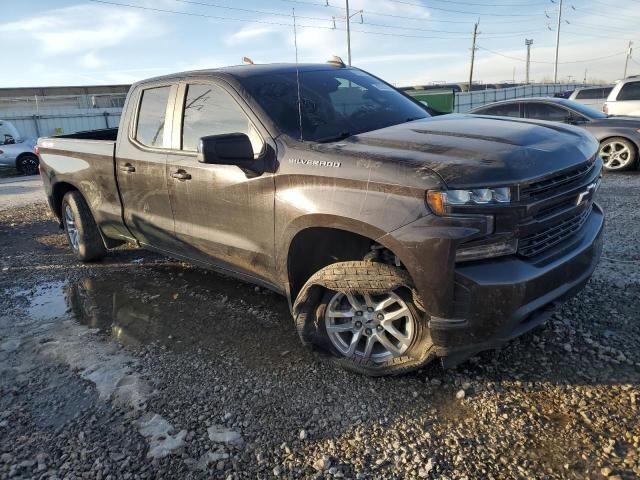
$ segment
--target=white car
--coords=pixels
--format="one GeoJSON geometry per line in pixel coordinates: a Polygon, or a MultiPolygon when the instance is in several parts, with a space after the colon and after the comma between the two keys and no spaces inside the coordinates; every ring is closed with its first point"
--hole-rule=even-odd
{"type": "Polygon", "coordinates": [[[575,89],[568,99],[587,106],[601,110],[605,101],[612,90],[614,86],[599,86],[597,87],[583,87],[575,89]]]}
{"type": "Polygon", "coordinates": [[[24,138],[20,136],[14,125],[10,122],[4,120],[0,120],[0,167],[15,168],[21,173],[27,175],[35,175],[38,171],[39,161],[38,156],[32,151],[37,142],[35,138],[24,138]]]}
{"type": "Polygon", "coordinates": [[[603,107],[603,112],[610,115],[640,116],[640,76],[632,76],[618,82],[612,90],[607,99],[603,107]]]}

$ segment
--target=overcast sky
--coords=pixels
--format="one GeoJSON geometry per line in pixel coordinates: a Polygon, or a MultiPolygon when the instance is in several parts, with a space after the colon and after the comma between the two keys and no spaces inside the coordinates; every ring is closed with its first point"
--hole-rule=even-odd
{"type": "MultiPolygon", "coordinates": [[[[0,43],[5,46],[0,78],[0,87],[126,83],[152,76],[181,70],[238,64],[245,55],[260,63],[296,61],[291,13],[293,7],[297,14],[299,58],[300,62],[323,62],[335,54],[347,59],[344,0],[310,0],[109,0],[112,4],[80,0],[2,0],[2,17],[0,21],[0,43]],[[148,8],[180,12],[174,13],[155,11],[148,8]],[[132,8],[124,4],[147,8],[132,8]]],[[[533,39],[531,77],[536,81],[552,79],[558,0],[537,0],[350,0],[351,11],[365,10],[352,18],[352,44],[353,64],[380,76],[397,85],[414,85],[440,81],[459,82],[468,80],[471,37],[474,21],[480,20],[474,80],[492,82],[512,80],[523,81],[525,73],[525,38],[533,39]]],[[[587,68],[587,79],[612,81],[622,76],[628,41],[634,41],[638,52],[629,63],[629,74],[640,74],[640,0],[565,0],[561,38],[559,78],[582,81],[587,68]]]]}

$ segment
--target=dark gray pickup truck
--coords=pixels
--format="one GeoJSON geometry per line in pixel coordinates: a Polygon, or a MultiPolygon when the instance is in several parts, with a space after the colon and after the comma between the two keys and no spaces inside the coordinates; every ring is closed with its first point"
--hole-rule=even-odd
{"type": "Polygon", "coordinates": [[[287,295],[302,342],[332,353],[343,367],[371,375],[401,373],[439,357],[449,367],[482,350],[494,348],[542,323],[557,304],[579,291],[595,269],[602,247],[603,212],[593,199],[602,174],[597,141],[579,128],[546,122],[456,115],[430,117],[422,106],[383,81],[359,69],[335,65],[251,65],[176,74],[136,83],[130,90],[119,128],[39,139],[42,177],[50,205],[81,261],[95,261],[123,241],[238,276],[287,295]]]}

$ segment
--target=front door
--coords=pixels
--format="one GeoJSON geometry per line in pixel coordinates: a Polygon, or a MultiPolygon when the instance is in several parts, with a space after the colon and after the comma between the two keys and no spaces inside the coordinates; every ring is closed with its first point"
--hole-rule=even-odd
{"type": "Polygon", "coordinates": [[[131,101],[136,101],[136,109],[127,108],[129,117],[122,123],[130,126],[129,130],[119,132],[116,165],[116,174],[124,208],[125,223],[136,239],[142,244],[170,252],[175,247],[174,222],[167,186],[166,168],[167,152],[171,145],[171,129],[173,118],[173,107],[178,85],[152,85],[141,87],[131,101]]]}
{"type": "Polygon", "coordinates": [[[266,132],[258,130],[249,110],[231,90],[213,81],[198,83],[182,84],[178,91],[176,117],[183,119],[174,131],[174,147],[179,144],[179,150],[175,149],[168,155],[167,166],[168,187],[174,216],[175,234],[185,247],[184,253],[191,258],[248,275],[272,284],[274,276],[274,176],[260,167],[273,152],[273,147],[265,142],[266,132]],[[243,170],[236,166],[199,163],[195,156],[200,137],[229,133],[243,133],[248,135],[254,147],[256,167],[255,171],[243,170]]]}

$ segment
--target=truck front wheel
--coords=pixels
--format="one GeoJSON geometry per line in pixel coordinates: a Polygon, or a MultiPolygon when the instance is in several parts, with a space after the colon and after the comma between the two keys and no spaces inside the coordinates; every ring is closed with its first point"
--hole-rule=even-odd
{"type": "Polygon", "coordinates": [[[368,375],[377,376],[402,373],[422,366],[435,357],[425,315],[418,307],[417,294],[406,271],[383,263],[362,261],[335,263],[324,268],[311,277],[302,289],[293,307],[298,330],[303,343],[321,348],[331,354],[339,365],[349,370],[368,375]]]}
{"type": "Polygon", "coordinates": [[[62,221],[67,238],[72,249],[77,258],[83,262],[92,262],[104,257],[107,251],[95,221],[87,204],[80,192],[76,191],[67,192],[62,201],[62,221]]]}

